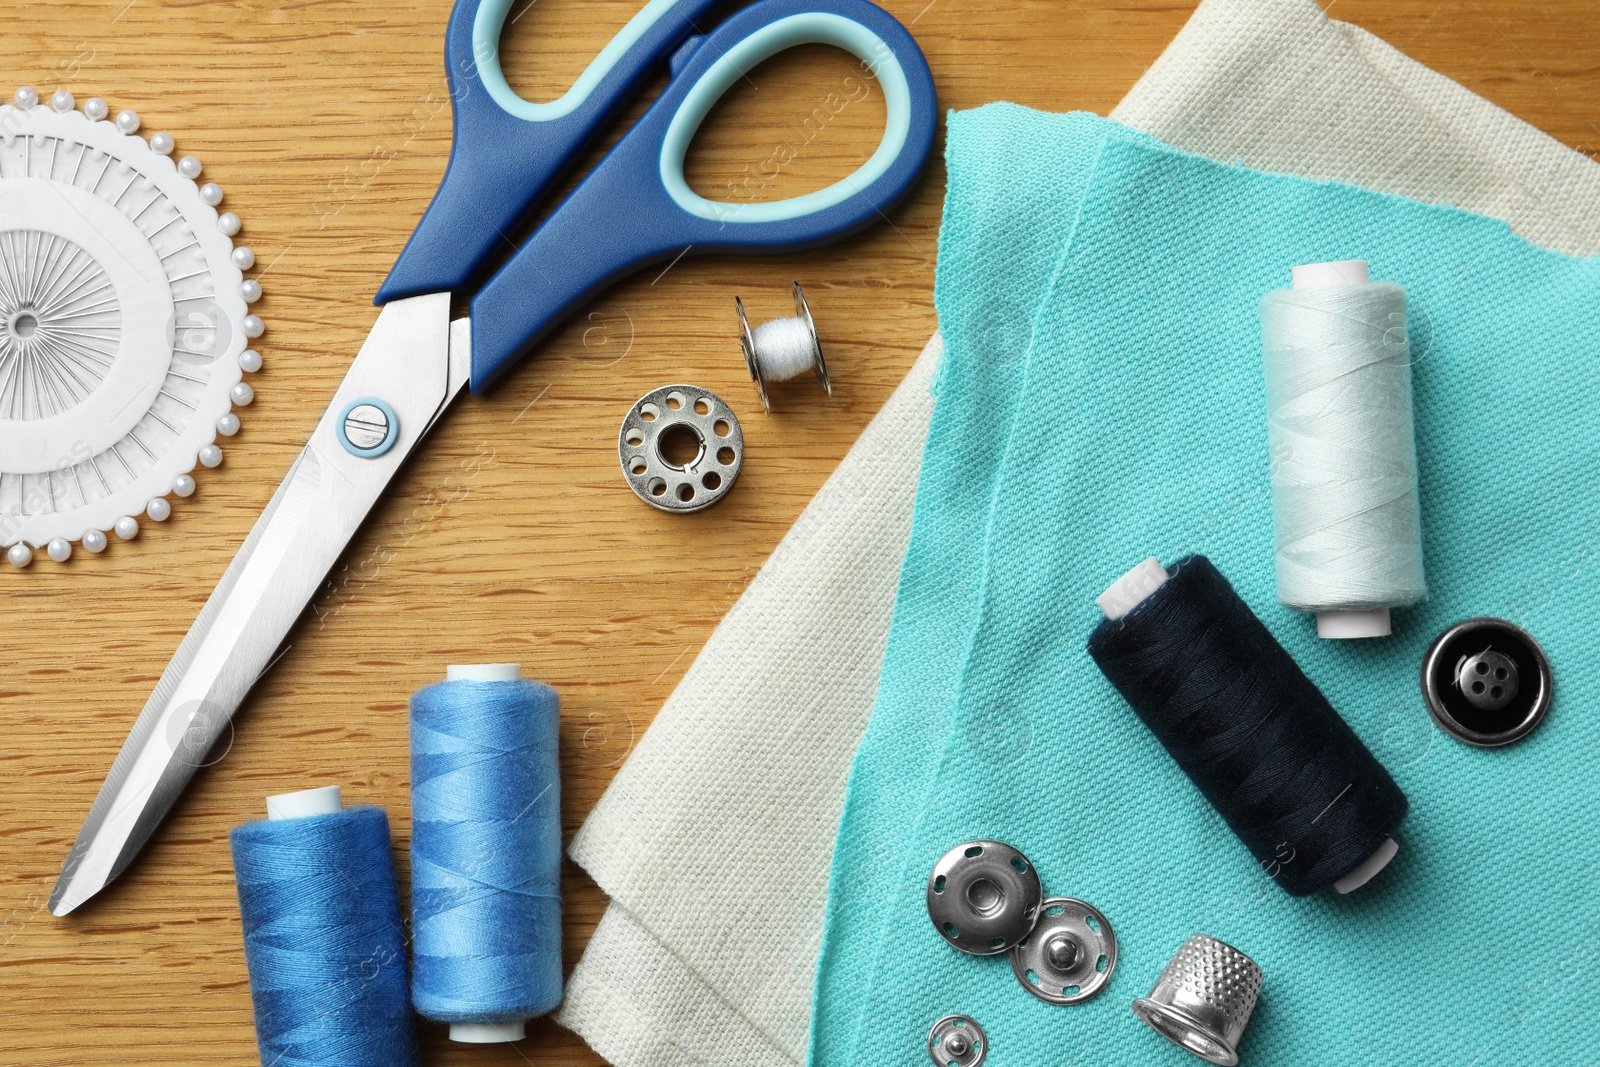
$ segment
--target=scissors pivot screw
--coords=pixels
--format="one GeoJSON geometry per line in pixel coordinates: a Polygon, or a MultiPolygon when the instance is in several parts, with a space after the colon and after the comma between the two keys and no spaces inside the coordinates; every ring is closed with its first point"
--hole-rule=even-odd
{"type": "Polygon", "coordinates": [[[338,424],[337,431],[341,444],[351,453],[364,458],[374,458],[387,452],[397,437],[398,417],[392,408],[382,400],[368,397],[352,401],[345,409],[338,424]]]}

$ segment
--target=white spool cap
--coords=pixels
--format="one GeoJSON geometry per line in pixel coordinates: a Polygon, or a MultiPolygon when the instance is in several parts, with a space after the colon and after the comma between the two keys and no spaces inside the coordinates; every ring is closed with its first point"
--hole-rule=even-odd
{"type": "Polygon", "coordinates": [[[1169,576],[1158,560],[1152,557],[1142,561],[1115,582],[1094,601],[1108,620],[1120,620],[1168,580],[1169,576]]]}
{"type": "Polygon", "coordinates": [[[316,788],[290,793],[268,796],[266,800],[268,819],[274,821],[339,813],[343,811],[341,788],[335,785],[316,788]]]}
{"type": "Polygon", "coordinates": [[[1326,639],[1355,639],[1387,636],[1391,634],[1391,624],[1390,609],[1385,607],[1367,610],[1353,611],[1334,610],[1318,612],[1316,616],[1318,637],[1326,639]]]}
{"type": "Polygon", "coordinates": [[[452,1041],[463,1043],[485,1044],[511,1042],[522,1040],[525,1036],[525,1025],[522,1021],[512,1023],[451,1023],[449,1036],[452,1041]]]}
{"type": "Polygon", "coordinates": [[[492,664],[448,665],[447,670],[447,681],[470,681],[489,682],[522,680],[521,667],[519,663],[500,663],[492,664]]]}
{"type": "MultiPolygon", "coordinates": [[[[1096,599],[1096,603],[1107,619],[1114,621],[1124,617],[1165,583],[1171,577],[1155,557],[1142,561],[1121,577],[1096,599]]],[[[1334,883],[1334,887],[1342,896],[1363,886],[1384,869],[1398,852],[1398,843],[1387,837],[1368,859],[1348,874],[1334,883]]],[[[1319,637],[1342,636],[1323,632],[1322,621],[1325,616],[1345,616],[1375,614],[1363,612],[1328,612],[1319,614],[1319,637]]],[[[1387,609],[1383,609],[1384,634],[1388,634],[1387,609]]]]}
{"type": "MultiPolygon", "coordinates": [[[[1391,632],[1390,610],[1385,607],[1368,610],[1317,612],[1317,636],[1326,639],[1355,639],[1388,636],[1391,632]]],[[[1369,261],[1361,260],[1346,260],[1296,266],[1292,268],[1292,289],[1326,288],[1369,284],[1369,261]]]]}
{"type": "Polygon", "coordinates": [[[1334,883],[1334,887],[1339,894],[1347,894],[1362,887],[1386,867],[1398,852],[1399,844],[1392,838],[1386,838],[1368,859],[1348,874],[1334,883]]]}
{"type": "Polygon", "coordinates": [[[1369,263],[1364,260],[1347,260],[1296,266],[1292,268],[1292,289],[1325,288],[1367,284],[1369,280],[1369,263]]]}
{"type": "MultiPolygon", "coordinates": [[[[505,1023],[451,1023],[449,1034],[451,1040],[462,1043],[485,1044],[519,1041],[525,1037],[525,1022],[505,1023]]],[[[520,663],[449,665],[447,669],[447,681],[504,682],[522,680],[520,663]]]]}

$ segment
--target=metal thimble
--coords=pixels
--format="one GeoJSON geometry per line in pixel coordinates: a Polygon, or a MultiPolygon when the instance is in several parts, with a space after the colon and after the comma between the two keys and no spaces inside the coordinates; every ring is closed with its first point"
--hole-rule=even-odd
{"type": "Polygon", "coordinates": [[[1236,1047],[1248,1024],[1262,986],[1263,972],[1253,960],[1229,945],[1205,934],[1189,938],[1161,974],[1148,997],[1136,1000],[1131,1007],[1135,1015],[1167,1039],[1212,1063],[1230,1067],[1238,1062],[1236,1047]]]}

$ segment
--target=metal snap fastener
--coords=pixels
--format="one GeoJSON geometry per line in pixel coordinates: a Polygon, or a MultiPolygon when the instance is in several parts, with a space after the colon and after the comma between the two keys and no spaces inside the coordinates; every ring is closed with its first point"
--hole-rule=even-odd
{"type": "Polygon", "coordinates": [[[1031,994],[1046,1002],[1058,1004],[1080,1003],[1093,997],[1106,987],[1117,964],[1117,942],[1110,923],[1097,909],[1079,899],[1049,898],[1041,902],[1039,918],[1032,932],[1010,952],[1010,965],[1019,983],[1031,994]]]}
{"type": "Polygon", "coordinates": [[[731,490],[742,466],[743,442],[739,421],[725,401],[708,391],[688,384],[669,385],[647,393],[630,408],[619,433],[619,458],[629,485],[639,498],[660,510],[683,513],[695,512],[715,504],[731,490]]]}
{"type": "Polygon", "coordinates": [[[1005,843],[985,840],[966,843],[951,850],[934,866],[927,888],[928,913],[937,931],[958,950],[978,955],[994,955],[1010,949],[1028,935],[1037,920],[1042,888],[1037,872],[1022,854],[1005,843]]]}
{"type": "Polygon", "coordinates": [[[1496,747],[1511,743],[1530,733],[1547,714],[1552,692],[1550,668],[1541,647],[1527,631],[1505,620],[1483,617],[1459,622],[1437,637],[1425,654],[1421,672],[1421,686],[1426,705],[1435,722],[1450,735],[1475,746],[1496,747]]]}
{"type": "Polygon", "coordinates": [[[375,458],[384,454],[391,448],[397,439],[399,424],[398,416],[391,406],[382,400],[374,397],[363,397],[350,402],[343,410],[336,427],[338,439],[347,451],[362,458],[375,458]]]}
{"type": "Polygon", "coordinates": [[[1232,1067],[1238,1062],[1237,1045],[1250,1021],[1263,981],[1263,972],[1253,960],[1224,942],[1205,935],[1196,935],[1184,943],[1159,977],[1149,996],[1132,1002],[1133,1013],[1163,1037],[1207,1061],[1225,1067],[1232,1067]]]}
{"type": "Polygon", "coordinates": [[[980,1025],[970,1017],[953,1013],[935,1022],[929,1032],[927,1044],[930,1057],[940,1067],[976,1067],[984,1061],[988,1050],[986,1035],[980,1025]]]}

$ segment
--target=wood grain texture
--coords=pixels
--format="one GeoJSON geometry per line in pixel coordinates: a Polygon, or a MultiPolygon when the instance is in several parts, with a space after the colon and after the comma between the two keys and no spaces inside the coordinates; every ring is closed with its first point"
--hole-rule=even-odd
{"type": "MultiPolygon", "coordinates": [[[[516,660],[563,692],[563,823],[573,832],[706,638],[933,332],[932,284],[944,172],[938,164],[891,222],[841,246],[775,260],[697,259],[623,283],[586,310],[485,400],[461,403],[381,504],[279,664],[244,706],[228,751],[199,778],[133,870],[82,912],[60,921],[42,910],[64,854],[147,692],[312,426],[374,318],[369,299],[428,201],[448,157],[450,122],[440,56],[448,0],[59,0],[7,7],[0,85],[64,86],[141,112],[147,131],[168,129],[225,189],[261,265],[266,367],[222,470],[202,473],[199,492],[134,542],[69,564],[0,569],[0,716],[0,1065],[255,1064],[256,1054],[226,833],[263,812],[263,795],[336,781],[350,800],[389,808],[403,878],[408,828],[406,698],[453,662],[516,660]],[[749,453],[741,483],[718,508],[691,518],[655,513],[628,493],[618,469],[614,437],[626,405],[649,388],[683,379],[729,397],[743,418],[749,453]],[[780,388],[775,414],[761,415],[733,339],[732,296],[742,294],[758,320],[787,313],[791,277],[810,293],[837,385],[830,401],[806,387],[780,388]]],[[[880,0],[920,37],[948,108],[1006,99],[1043,108],[1109,111],[1188,18],[1194,0],[880,0]]],[[[1331,9],[1576,147],[1600,146],[1600,15],[1587,0],[1336,0],[1331,9]]],[[[721,109],[690,160],[697,187],[714,191],[764,161],[854,68],[842,55],[811,48],[765,65],[721,109]]],[[[512,83],[535,99],[558,96],[640,0],[535,0],[506,42],[512,83]]],[[[789,196],[846,174],[874,143],[882,110],[876,94],[841,109],[759,195],[789,196]]],[[[423,1027],[428,1065],[599,1064],[578,1039],[546,1021],[515,1047],[450,1046],[439,1027],[423,1027]]],[[[605,904],[599,890],[569,866],[567,956],[575,962],[605,904]]]]}

